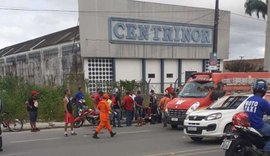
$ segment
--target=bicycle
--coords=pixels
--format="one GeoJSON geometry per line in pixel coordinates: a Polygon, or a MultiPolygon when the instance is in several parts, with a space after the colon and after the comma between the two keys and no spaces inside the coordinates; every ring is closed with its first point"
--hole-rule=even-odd
{"type": "Polygon", "coordinates": [[[2,124],[5,129],[6,127],[9,131],[13,132],[17,132],[22,130],[23,128],[23,121],[19,119],[15,118],[12,117],[10,113],[11,112],[4,112],[0,115],[1,123],[2,124]]]}

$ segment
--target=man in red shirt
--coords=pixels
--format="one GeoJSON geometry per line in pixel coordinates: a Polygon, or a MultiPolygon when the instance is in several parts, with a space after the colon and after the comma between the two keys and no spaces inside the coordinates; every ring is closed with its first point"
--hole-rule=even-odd
{"type": "Polygon", "coordinates": [[[126,126],[131,126],[132,124],[132,112],[134,107],[134,103],[133,99],[129,96],[129,92],[126,92],[126,96],[123,98],[122,102],[125,109],[126,115],[126,126]]]}
{"type": "Polygon", "coordinates": [[[97,108],[97,106],[102,99],[103,92],[102,91],[99,87],[97,90],[98,91],[89,97],[94,101],[95,106],[94,104],[94,107],[97,112],[99,110],[95,108],[97,108]]]}
{"type": "Polygon", "coordinates": [[[173,89],[172,84],[170,84],[170,86],[165,89],[165,92],[168,94],[172,94],[174,91],[174,87],[173,89]]]}

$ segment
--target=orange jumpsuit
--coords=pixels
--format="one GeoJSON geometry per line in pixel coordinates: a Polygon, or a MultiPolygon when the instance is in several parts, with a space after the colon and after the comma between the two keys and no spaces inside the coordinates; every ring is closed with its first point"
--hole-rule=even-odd
{"type": "Polygon", "coordinates": [[[163,111],[164,113],[167,106],[167,103],[171,101],[172,100],[168,97],[164,97],[160,100],[159,107],[163,108],[162,109],[162,113],[163,111]]]}
{"type": "Polygon", "coordinates": [[[96,132],[99,133],[103,127],[106,127],[110,133],[111,131],[112,133],[112,128],[110,124],[109,111],[110,113],[111,109],[109,106],[108,102],[105,100],[103,100],[99,102],[97,106],[97,108],[100,112],[100,122],[97,128],[96,127],[96,132]]]}

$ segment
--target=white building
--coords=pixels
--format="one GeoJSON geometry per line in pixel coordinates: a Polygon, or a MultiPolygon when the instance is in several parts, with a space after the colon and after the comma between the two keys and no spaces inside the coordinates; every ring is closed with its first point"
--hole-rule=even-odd
{"type": "MultiPolygon", "coordinates": [[[[33,82],[42,84],[46,83],[61,84],[71,75],[83,74],[85,80],[89,82],[88,85],[90,92],[94,91],[97,87],[104,86],[106,91],[106,83],[111,82],[117,82],[121,80],[133,80],[150,82],[150,89],[154,89],[157,92],[163,92],[166,87],[171,83],[179,84],[184,83],[186,79],[191,73],[196,72],[209,71],[209,56],[212,51],[213,41],[214,10],[181,6],[126,0],[79,0],[79,14],[80,24],[79,29],[75,27],[47,35],[4,48],[0,50],[0,76],[11,75],[21,76],[33,82]]],[[[220,11],[220,15],[218,39],[218,49],[217,54],[219,70],[223,70],[223,60],[228,59],[229,43],[230,13],[226,11],[220,11]]]]}
{"type": "MultiPolygon", "coordinates": [[[[154,85],[150,88],[162,92],[169,83],[179,82],[183,83],[188,76],[193,72],[197,72],[208,71],[210,51],[212,53],[213,39],[214,10],[208,9],[189,7],[136,1],[126,0],[79,0],[79,7],[81,55],[84,59],[84,77],[95,85],[96,82],[105,81],[136,80],[151,81],[154,85]]],[[[218,55],[219,69],[223,69],[223,60],[228,59],[229,49],[230,13],[227,11],[220,11],[220,16],[218,38],[218,55]]]]}

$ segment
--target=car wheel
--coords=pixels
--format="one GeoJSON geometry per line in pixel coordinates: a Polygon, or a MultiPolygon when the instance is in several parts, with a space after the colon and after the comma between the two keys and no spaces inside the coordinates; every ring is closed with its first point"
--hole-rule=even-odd
{"type": "Polygon", "coordinates": [[[173,124],[171,125],[172,129],[177,129],[178,127],[178,125],[175,125],[173,124]]]}
{"type": "Polygon", "coordinates": [[[196,142],[198,142],[202,140],[204,138],[200,137],[190,137],[191,139],[192,140],[196,142]]]}

